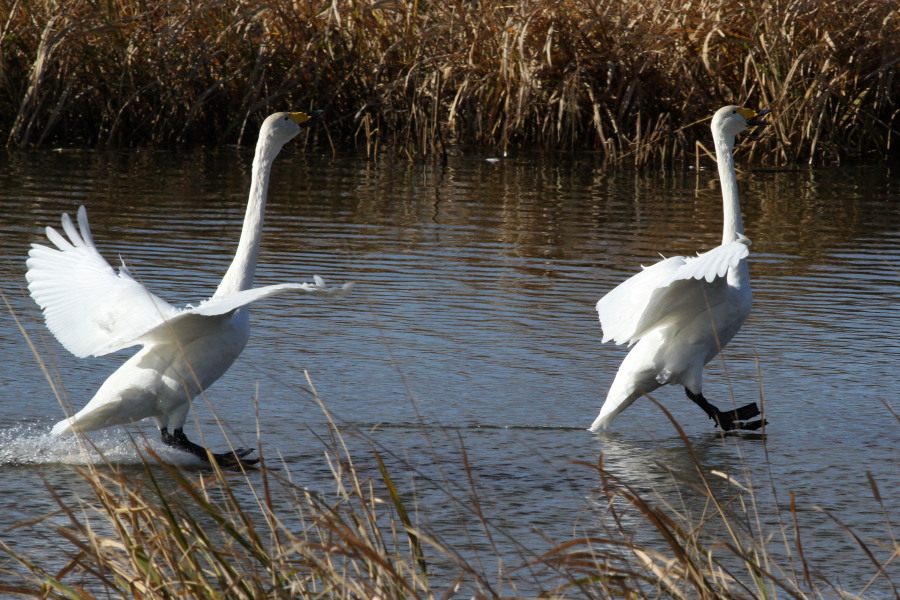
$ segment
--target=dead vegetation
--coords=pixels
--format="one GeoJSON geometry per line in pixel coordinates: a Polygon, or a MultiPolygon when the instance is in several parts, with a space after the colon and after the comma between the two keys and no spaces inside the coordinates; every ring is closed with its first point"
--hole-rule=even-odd
{"type": "Polygon", "coordinates": [[[897,151],[900,15],[890,1],[714,0],[528,0],[501,3],[465,0],[275,0],[264,4],[235,0],[194,3],[130,0],[72,0],[62,11],[54,0],[5,0],[0,7],[0,122],[7,145],[15,146],[82,145],[86,146],[248,142],[259,118],[274,110],[323,108],[331,117],[316,143],[356,148],[371,155],[385,150],[413,157],[442,157],[450,149],[471,144],[503,150],[535,148],[596,152],[608,161],[627,159],[642,165],[690,160],[706,128],[691,126],[728,101],[773,109],[771,132],[742,146],[753,160],[775,163],[832,163],[849,159],[878,161],[897,151]]]}
{"type": "Polygon", "coordinates": [[[497,556],[498,570],[489,569],[466,548],[455,547],[428,525],[428,514],[439,506],[422,504],[418,497],[424,486],[440,490],[433,500],[453,508],[463,529],[481,530],[491,550],[505,531],[483,507],[475,477],[470,473],[460,481],[418,479],[417,491],[404,484],[412,467],[390,451],[354,434],[348,439],[335,427],[323,440],[323,457],[332,471],[333,489],[311,490],[292,481],[287,463],[247,473],[185,471],[159,462],[149,448],[144,468],[90,463],[76,469],[82,481],[80,494],[46,484],[59,509],[4,533],[13,536],[22,528],[39,529],[58,540],[62,561],[15,551],[0,537],[0,546],[9,557],[0,568],[0,592],[6,597],[82,600],[129,597],[147,600],[177,598],[270,599],[506,599],[521,596],[514,590],[527,589],[540,598],[753,600],[768,598],[803,600],[830,598],[896,597],[897,587],[890,574],[900,555],[900,547],[875,477],[869,473],[870,494],[882,508],[884,535],[878,541],[861,537],[842,524],[839,517],[820,508],[857,547],[859,564],[868,566],[872,577],[862,590],[846,591],[831,569],[805,554],[798,506],[792,493],[780,525],[764,524],[757,498],[765,491],[743,473],[712,472],[700,464],[686,435],[673,420],[697,469],[678,485],[696,495],[703,514],[690,514],[677,500],[641,490],[605,469],[602,454],[597,463],[580,465],[597,475],[593,518],[584,535],[555,541],[549,551],[537,552],[521,546],[519,556],[497,556]]]}

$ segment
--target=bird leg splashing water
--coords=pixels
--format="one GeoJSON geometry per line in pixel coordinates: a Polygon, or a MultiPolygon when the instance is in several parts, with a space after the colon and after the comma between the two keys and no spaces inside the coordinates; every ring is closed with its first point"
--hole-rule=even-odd
{"type": "Polygon", "coordinates": [[[312,283],[289,283],[252,288],[259,252],[271,165],[283,146],[318,116],[288,112],[271,115],[262,124],[254,158],[250,192],[240,240],[234,259],[213,296],[195,307],[176,308],[148,291],[123,265],[116,272],[99,253],[93,241],[84,207],[78,208],[77,227],[66,213],[61,219],[65,237],[49,226],[45,233],[55,248],[33,243],[27,262],[27,279],[32,297],[41,306],[48,327],[64,347],[78,357],[99,356],[132,346],[143,347],[111,375],[82,410],[54,426],[52,436],[79,431],[85,432],[151,418],[157,423],[164,444],[223,465],[254,464],[259,459],[244,459],[252,450],[242,449],[218,455],[187,439],[183,429],[193,398],[209,387],[229,368],[249,340],[249,303],[279,294],[297,291],[327,296],[343,296],[352,289],[353,283],[330,289],[318,275],[312,283]]]}
{"type": "Polygon", "coordinates": [[[760,118],[769,112],[726,106],[716,112],[711,123],[722,191],[724,220],[722,245],[692,258],[677,256],[662,260],[626,280],[598,301],[597,309],[604,335],[602,341],[633,345],[620,367],[599,414],[589,430],[594,431],[608,426],[615,417],[638,398],[666,384],[683,385],[688,396],[723,430],[757,430],[766,423],[762,420],[746,422],[761,414],[758,405],[752,403],[730,411],[720,411],[702,395],[702,373],[704,365],[714,358],[739,330],[751,310],[752,299],[747,261],[750,241],[744,234],[733,156],[735,137],[749,126],[766,125],[760,118]]]}

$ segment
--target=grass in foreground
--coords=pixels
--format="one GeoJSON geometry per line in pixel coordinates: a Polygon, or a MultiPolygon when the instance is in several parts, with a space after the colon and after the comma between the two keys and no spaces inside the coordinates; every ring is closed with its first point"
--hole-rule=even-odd
{"type": "MultiPolygon", "coordinates": [[[[418,520],[435,507],[420,505],[414,490],[403,489],[386,464],[404,464],[374,441],[354,435],[365,449],[354,453],[335,425],[322,447],[335,486],[328,492],[315,492],[290,480],[287,468],[242,472],[186,472],[158,461],[150,448],[147,461],[141,469],[92,464],[76,469],[91,493],[80,498],[64,498],[47,485],[59,508],[53,524],[34,521],[27,527],[49,527],[68,557],[64,566],[49,567],[39,557],[13,553],[4,542],[0,544],[20,565],[6,572],[0,593],[25,597],[80,599],[123,597],[147,599],[182,598],[357,598],[374,599],[501,598],[518,589],[538,590],[547,598],[807,599],[855,597],[821,574],[829,572],[805,557],[794,498],[790,496],[791,521],[770,532],[761,522],[753,483],[725,473],[707,472],[699,463],[683,430],[672,420],[697,468],[690,484],[709,507],[701,517],[692,516],[613,475],[600,462],[581,466],[596,473],[596,533],[559,542],[549,552],[526,555],[521,564],[509,564],[509,557],[499,557],[500,572],[488,571],[418,520]],[[653,540],[635,534],[636,528],[653,531],[653,540]],[[779,560],[770,551],[774,544],[786,558],[779,560]],[[724,488],[711,480],[718,477],[726,481],[724,488]]],[[[870,474],[871,492],[884,510],[885,534],[879,548],[846,530],[859,549],[859,559],[871,565],[872,586],[898,594],[888,570],[900,559],[900,548],[874,478],[870,474]]],[[[453,506],[462,520],[475,522],[490,537],[504,534],[481,508],[473,476],[467,482],[430,481],[440,492],[440,502],[453,506]]],[[[837,515],[827,515],[843,528],[837,515]]]]}
{"type": "Polygon", "coordinates": [[[273,0],[264,4],[225,0],[198,3],[72,0],[63,11],[51,0],[0,2],[0,128],[11,146],[63,144],[114,145],[244,142],[257,121],[274,110],[325,108],[331,117],[320,143],[355,147],[373,156],[385,148],[412,157],[444,158],[450,147],[461,144],[483,145],[502,150],[535,147],[596,152],[605,161],[629,160],[638,164],[692,162],[708,132],[698,122],[729,101],[773,110],[773,133],[744,144],[751,159],[773,163],[832,163],[847,159],[882,160],[897,151],[900,48],[900,12],[887,0],[842,1],[770,0],[523,0],[515,2],[473,2],[469,0],[273,0]]]}
{"type": "MultiPolygon", "coordinates": [[[[880,507],[884,528],[879,540],[865,540],[841,522],[839,516],[819,508],[851,539],[871,576],[859,596],[844,590],[827,567],[806,556],[795,497],[789,493],[789,519],[769,525],[749,468],[738,474],[709,471],[701,462],[684,430],[662,405],[652,401],[667,416],[684,445],[693,472],[680,474],[676,486],[697,496],[700,515],[662,495],[644,491],[605,468],[603,453],[596,463],[576,463],[595,476],[594,509],[584,535],[550,541],[550,549],[538,552],[503,529],[503,515],[492,516],[485,506],[461,439],[458,446],[462,477],[447,477],[447,449],[430,451],[437,475],[432,477],[371,436],[339,427],[309,381],[309,392],[328,420],[328,430],[320,439],[328,490],[313,490],[291,479],[291,465],[261,458],[260,469],[187,471],[166,463],[144,441],[135,441],[144,462],[138,467],[112,464],[84,437],[84,454],[102,457],[74,469],[82,484],[77,492],[45,483],[58,509],[0,534],[0,547],[9,558],[0,565],[0,595],[44,599],[91,600],[106,598],[165,599],[175,598],[428,600],[465,598],[500,600],[509,597],[722,600],[865,598],[871,589],[881,597],[900,598],[892,573],[900,562],[900,544],[874,475],[867,473],[871,496],[880,507]],[[473,555],[471,542],[448,542],[446,521],[439,529],[428,524],[430,514],[450,507],[462,532],[479,531],[488,542],[478,544],[488,560],[473,555]],[[25,529],[53,540],[62,560],[14,550],[8,541],[25,529]],[[503,551],[500,539],[512,540],[515,552],[503,551]]],[[[39,353],[34,353],[61,406],[67,404],[62,389],[39,353]]],[[[582,507],[561,505],[559,513],[578,512],[582,507]]],[[[772,482],[769,492],[780,506],[779,491],[772,482]]],[[[34,350],[33,342],[20,324],[23,336],[34,350]]],[[[900,416],[885,402],[899,426],[900,416]]]]}

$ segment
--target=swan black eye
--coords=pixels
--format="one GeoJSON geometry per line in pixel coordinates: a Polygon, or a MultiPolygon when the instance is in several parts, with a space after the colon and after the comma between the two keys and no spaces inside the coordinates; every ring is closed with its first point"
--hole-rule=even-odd
{"type": "Polygon", "coordinates": [[[737,110],[733,110],[732,113],[733,114],[737,114],[738,111],[737,110]]]}

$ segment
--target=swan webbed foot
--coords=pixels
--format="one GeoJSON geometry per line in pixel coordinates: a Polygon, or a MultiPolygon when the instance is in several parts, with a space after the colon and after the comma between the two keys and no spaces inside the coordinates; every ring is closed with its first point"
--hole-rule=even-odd
{"type": "Polygon", "coordinates": [[[252,466],[259,462],[258,458],[247,459],[246,456],[253,452],[253,449],[239,448],[232,452],[220,453],[214,453],[206,448],[188,440],[182,428],[175,428],[171,434],[166,427],[161,427],[160,431],[161,439],[163,443],[175,449],[187,452],[208,463],[214,462],[220,467],[252,466]]]}
{"type": "Polygon", "coordinates": [[[757,404],[755,402],[737,408],[727,413],[732,416],[733,420],[744,421],[748,420],[761,414],[757,404]]]}
{"type": "Polygon", "coordinates": [[[694,402],[724,431],[741,430],[749,431],[758,430],[768,423],[763,419],[745,422],[761,414],[758,405],[754,402],[729,411],[721,411],[706,400],[702,393],[694,394],[685,387],[686,395],[694,402]]]}
{"type": "MultiPolygon", "coordinates": [[[[747,431],[752,431],[757,430],[768,424],[767,420],[760,419],[753,421],[745,421],[751,417],[740,418],[736,417],[737,411],[717,411],[717,415],[709,417],[715,421],[717,426],[721,427],[724,432],[736,430],[747,431]]],[[[759,414],[758,408],[756,414],[751,416],[755,416],[759,414]]]]}
{"type": "Polygon", "coordinates": [[[222,468],[231,468],[240,466],[247,467],[253,466],[259,463],[260,458],[243,458],[254,451],[251,449],[240,448],[232,452],[212,454],[217,465],[222,468]]]}
{"type": "Polygon", "coordinates": [[[768,420],[760,419],[759,420],[748,422],[734,422],[734,428],[744,431],[754,431],[759,429],[768,424],[768,420]]]}

